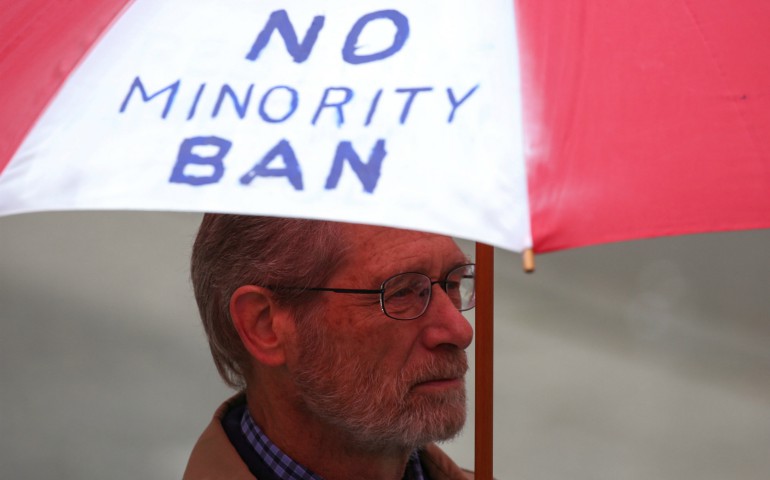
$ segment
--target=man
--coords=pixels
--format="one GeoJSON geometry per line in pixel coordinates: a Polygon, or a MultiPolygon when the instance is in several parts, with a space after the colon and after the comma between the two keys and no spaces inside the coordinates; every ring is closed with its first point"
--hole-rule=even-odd
{"type": "Polygon", "coordinates": [[[473,337],[472,327],[459,311],[475,307],[474,267],[449,237],[387,228],[305,220],[227,215],[205,215],[193,249],[191,279],[216,366],[227,384],[243,392],[224,404],[196,444],[185,473],[185,479],[314,479],[339,480],[362,479],[472,479],[431,442],[452,438],[460,431],[466,415],[464,375],[468,367],[465,351],[473,337]]]}

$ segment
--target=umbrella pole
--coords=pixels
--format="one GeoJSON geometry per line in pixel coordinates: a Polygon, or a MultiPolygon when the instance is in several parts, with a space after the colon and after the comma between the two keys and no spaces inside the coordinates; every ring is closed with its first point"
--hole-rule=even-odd
{"type": "Polygon", "coordinates": [[[476,323],[475,370],[475,477],[478,480],[492,480],[493,476],[493,329],[494,271],[494,247],[476,242],[476,306],[475,319],[476,323]]]}

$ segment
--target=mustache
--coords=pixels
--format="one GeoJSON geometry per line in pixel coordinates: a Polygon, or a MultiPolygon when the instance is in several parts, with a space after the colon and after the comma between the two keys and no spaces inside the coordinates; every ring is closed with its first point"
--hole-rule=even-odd
{"type": "Polygon", "coordinates": [[[407,372],[402,372],[402,379],[405,384],[410,385],[415,385],[426,382],[440,380],[464,377],[469,368],[466,351],[460,349],[441,352],[433,356],[427,361],[420,365],[411,369],[407,372]]]}

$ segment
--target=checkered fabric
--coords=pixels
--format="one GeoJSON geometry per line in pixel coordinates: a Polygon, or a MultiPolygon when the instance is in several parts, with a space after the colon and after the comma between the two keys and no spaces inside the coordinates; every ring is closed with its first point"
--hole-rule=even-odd
{"type": "MultiPolygon", "coordinates": [[[[280,478],[284,480],[323,480],[323,478],[302,466],[296,462],[282,451],[269,439],[255,422],[246,408],[241,420],[241,428],[250,444],[273,472],[280,478]]],[[[411,455],[404,476],[404,480],[425,480],[417,449],[411,455]]]]}

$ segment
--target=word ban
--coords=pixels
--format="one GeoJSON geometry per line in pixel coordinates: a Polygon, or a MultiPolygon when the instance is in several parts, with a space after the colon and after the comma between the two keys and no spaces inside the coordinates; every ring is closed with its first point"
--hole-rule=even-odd
{"type": "MultiPolygon", "coordinates": [[[[218,183],[225,174],[224,159],[232,147],[232,141],[216,136],[198,136],[185,139],[182,143],[169,182],[198,186],[218,183]],[[201,150],[215,150],[212,155],[202,155],[201,150]],[[195,175],[192,171],[207,170],[204,174],[195,175]]],[[[369,156],[368,162],[364,163],[354,149],[350,141],[340,141],[336,149],[331,168],[326,180],[324,189],[329,190],[337,188],[345,163],[348,163],[361,182],[366,193],[373,193],[379,180],[382,163],[386,153],[384,139],[378,139],[369,156]]],[[[239,180],[242,185],[249,186],[256,177],[285,177],[294,189],[300,191],[304,189],[302,172],[296,155],[288,140],[282,139],[271,149],[251,169],[241,176],[239,180]],[[283,159],[283,167],[270,166],[279,156],[283,159]]]]}

